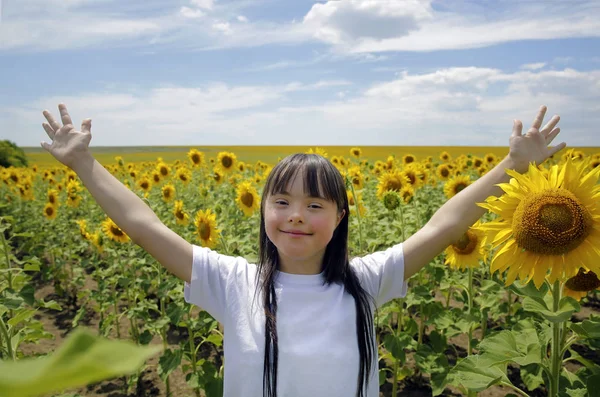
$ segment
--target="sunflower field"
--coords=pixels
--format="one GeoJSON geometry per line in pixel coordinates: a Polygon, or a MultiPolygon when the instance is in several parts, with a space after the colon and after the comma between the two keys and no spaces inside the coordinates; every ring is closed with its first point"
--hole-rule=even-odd
{"type": "MultiPolygon", "coordinates": [[[[411,395],[476,396],[599,396],[600,378],[600,151],[569,149],[522,174],[511,172],[511,182],[501,185],[504,194],[478,204],[489,211],[458,241],[449,247],[409,281],[408,296],[388,302],[376,312],[380,392],[381,396],[411,395]]],[[[50,396],[222,396],[223,379],[223,328],[209,314],[184,302],[182,284],[136,244],[103,212],[70,169],[50,163],[21,168],[0,168],[0,364],[46,355],[58,348],[71,332],[81,327],[108,339],[128,341],[133,345],[161,347],[160,352],[128,375],[65,390],[47,390],[50,396]]],[[[260,198],[264,182],[277,159],[241,161],[241,152],[188,149],[185,158],[130,161],[126,153],[100,161],[110,172],[144,200],[167,226],[192,243],[257,262],[260,198]]],[[[440,150],[427,155],[408,153],[366,157],[367,148],[347,148],[333,155],[321,147],[306,150],[326,156],[345,177],[350,205],[350,256],[358,256],[381,250],[406,239],[423,226],[440,206],[500,162],[500,155],[491,152],[478,155],[440,150]]],[[[0,375],[0,395],[21,396],[15,385],[0,375]]]]}

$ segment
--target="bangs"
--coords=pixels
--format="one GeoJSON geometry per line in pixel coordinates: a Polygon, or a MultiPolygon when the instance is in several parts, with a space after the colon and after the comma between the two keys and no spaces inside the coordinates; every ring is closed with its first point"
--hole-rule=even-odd
{"type": "Polygon", "coordinates": [[[332,201],[337,203],[339,208],[344,208],[342,196],[345,196],[345,192],[343,178],[337,169],[326,159],[314,154],[297,154],[287,157],[275,166],[269,176],[266,184],[264,193],[267,195],[279,194],[289,192],[289,187],[299,175],[303,177],[304,185],[304,194],[312,197],[316,197],[332,201]]]}

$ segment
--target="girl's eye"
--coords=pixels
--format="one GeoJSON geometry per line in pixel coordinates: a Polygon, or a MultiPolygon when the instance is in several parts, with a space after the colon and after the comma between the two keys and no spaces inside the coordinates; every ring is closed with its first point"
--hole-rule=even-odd
{"type": "Polygon", "coordinates": [[[276,200],[275,203],[279,205],[288,205],[286,204],[288,203],[283,200],[276,200]]]}
{"type": "Polygon", "coordinates": [[[309,206],[309,207],[314,209],[318,209],[323,208],[318,204],[312,204],[310,205],[309,206]]]}

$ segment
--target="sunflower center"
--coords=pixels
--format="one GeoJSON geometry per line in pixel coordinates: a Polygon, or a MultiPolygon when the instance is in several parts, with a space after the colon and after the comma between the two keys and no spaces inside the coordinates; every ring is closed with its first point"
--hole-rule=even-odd
{"type": "Polygon", "coordinates": [[[209,240],[210,236],[210,225],[209,225],[206,223],[202,222],[199,226],[199,234],[202,240],[209,240]]]}
{"type": "Polygon", "coordinates": [[[230,168],[231,167],[233,163],[233,159],[232,158],[228,156],[224,156],[221,160],[221,164],[226,168],[230,168]]]}
{"type": "Polygon", "coordinates": [[[252,194],[249,192],[244,192],[240,199],[241,201],[246,207],[251,208],[254,202],[254,198],[252,194]]]}
{"type": "Polygon", "coordinates": [[[448,177],[450,173],[448,169],[447,168],[443,168],[442,167],[441,172],[442,177],[446,178],[448,177]]]}
{"type": "Polygon", "coordinates": [[[192,162],[195,164],[199,164],[200,162],[200,156],[197,154],[193,154],[192,157],[192,162]]]}
{"type": "Polygon", "coordinates": [[[176,216],[179,220],[183,220],[185,217],[185,215],[183,211],[181,210],[177,210],[175,214],[176,216]]]}
{"type": "Polygon", "coordinates": [[[114,235],[118,237],[122,237],[124,234],[121,229],[115,226],[111,226],[111,233],[114,235]]]}
{"type": "Polygon", "coordinates": [[[578,274],[566,281],[565,286],[570,289],[574,291],[578,291],[582,292],[591,291],[596,289],[600,287],[600,280],[594,272],[590,271],[585,271],[580,267],[578,274]]]}
{"type": "Polygon", "coordinates": [[[563,255],[578,247],[591,232],[592,219],[588,211],[572,192],[562,189],[549,189],[528,196],[518,205],[513,218],[513,228],[516,242],[520,248],[539,254],[552,255],[563,255]]]}
{"type": "Polygon", "coordinates": [[[456,253],[462,255],[467,255],[473,252],[477,245],[478,240],[476,235],[472,231],[467,231],[456,243],[452,245],[453,248],[456,253]]]}
{"type": "Polygon", "coordinates": [[[468,185],[462,182],[458,183],[457,183],[454,188],[454,192],[457,194],[458,193],[467,187],[468,185]]]}
{"type": "Polygon", "coordinates": [[[47,206],[46,211],[47,216],[52,216],[54,214],[54,210],[53,207],[48,207],[47,206]]]}
{"type": "Polygon", "coordinates": [[[391,179],[387,181],[386,186],[386,190],[389,191],[397,191],[401,190],[402,186],[402,182],[400,180],[396,179],[391,179]]]}

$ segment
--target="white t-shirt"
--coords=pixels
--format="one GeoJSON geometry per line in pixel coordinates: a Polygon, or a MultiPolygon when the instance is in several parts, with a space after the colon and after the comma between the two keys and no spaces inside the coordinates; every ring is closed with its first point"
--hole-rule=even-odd
{"type": "MultiPolygon", "coordinates": [[[[359,366],[359,355],[356,331],[356,311],[354,299],[342,285],[334,284],[324,287],[322,275],[300,275],[277,272],[275,280],[275,291],[278,303],[277,316],[278,349],[279,348],[277,397],[351,397],[356,395],[359,366]]],[[[185,300],[202,308],[224,325],[224,397],[262,397],[265,333],[265,318],[260,292],[254,297],[257,266],[240,257],[225,256],[206,248],[194,246],[191,284],[184,283],[185,300]]],[[[404,261],[401,243],[388,249],[350,260],[350,265],[355,269],[363,288],[375,298],[378,307],[393,298],[406,296],[407,284],[404,279],[404,261]]],[[[377,356],[375,357],[367,397],[379,396],[377,356]]]]}

